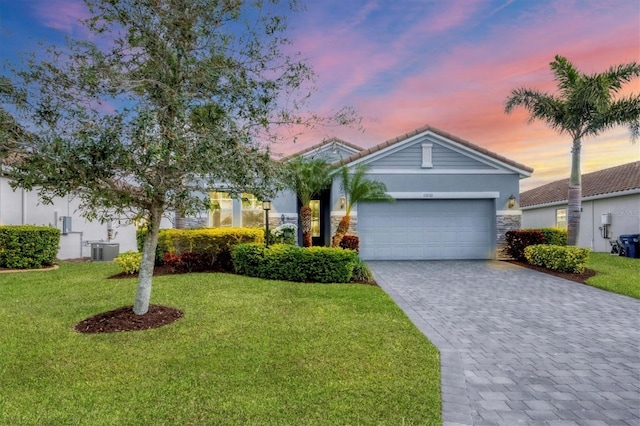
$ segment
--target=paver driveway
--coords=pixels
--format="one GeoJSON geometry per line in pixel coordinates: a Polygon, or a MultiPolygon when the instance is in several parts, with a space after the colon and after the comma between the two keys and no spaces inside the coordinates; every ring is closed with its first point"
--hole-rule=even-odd
{"type": "Polygon", "coordinates": [[[440,350],[444,425],[515,425],[519,424],[554,425],[640,425],[640,301],[503,262],[491,261],[374,261],[368,262],[379,284],[405,311],[411,319],[440,350]]]}

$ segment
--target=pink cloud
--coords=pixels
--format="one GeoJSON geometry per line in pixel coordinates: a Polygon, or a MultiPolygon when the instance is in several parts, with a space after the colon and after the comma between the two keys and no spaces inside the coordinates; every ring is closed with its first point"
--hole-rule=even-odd
{"type": "MultiPolygon", "coordinates": [[[[353,104],[363,116],[374,118],[364,135],[347,130],[336,135],[367,147],[428,123],[537,169],[536,174],[523,185],[563,177],[569,172],[569,136],[560,135],[539,122],[528,124],[526,111],[518,110],[509,116],[504,113],[504,101],[512,89],[522,86],[552,91],[555,85],[548,65],[556,54],[567,56],[580,70],[588,73],[603,71],[611,65],[638,59],[640,50],[639,27],[636,18],[639,7],[628,5],[628,10],[619,7],[614,15],[609,9],[597,7],[583,8],[567,2],[556,2],[552,9],[525,16],[521,19],[494,28],[485,39],[456,45],[437,57],[421,58],[411,37],[420,25],[402,33],[393,44],[394,49],[380,53],[380,46],[358,37],[335,44],[317,62],[321,76],[337,67],[348,68],[353,62],[359,71],[338,74],[342,80],[335,91],[320,104],[325,107],[339,102],[353,104]],[[419,72],[402,76],[390,90],[363,94],[366,85],[376,81],[380,73],[391,72],[413,56],[423,64],[419,72]]],[[[586,142],[583,154],[584,172],[640,159],[639,145],[630,145],[627,129],[616,129],[586,142]]],[[[432,27],[447,30],[471,21],[474,15],[454,4],[449,19],[431,21],[432,27]]],[[[638,91],[639,86],[636,80],[625,92],[638,91]]]]}
{"type": "Polygon", "coordinates": [[[43,0],[35,4],[33,8],[37,16],[45,26],[59,30],[71,35],[82,28],[79,20],[88,18],[90,15],[88,10],[82,1],[74,0],[43,0]]]}

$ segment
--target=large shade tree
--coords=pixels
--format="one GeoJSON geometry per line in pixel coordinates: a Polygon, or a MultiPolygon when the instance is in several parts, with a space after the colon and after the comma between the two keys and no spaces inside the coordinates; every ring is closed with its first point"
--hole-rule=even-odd
{"type": "Polygon", "coordinates": [[[333,178],[333,167],[325,160],[321,158],[308,159],[301,156],[297,156],[286,163],[288,172],[286,181],[289,188],[295,192],[301,204],[300,213],[300,218],[303,244],[304,248],[312,246],[312,210],[310,205],[312,200],[331,185],[333,178]]]}
{"type": "MultiPolygon", "coordinates": [[[[297,9],[295,0],[244,1],[230,0],[84,0],[92,16],[83,23],[90,35],[83,41],[70,41],[63,47],[51,46],[44,57],[39,52],[15,66],[11,78],[16,86],[9,95],[16,120],[32,131],[33,138],[21,139],[21,152],[10,166],[14,185],[36,190],[45,202],[71,193],[79,198],[85,217],[107,221],[115,215],[140,220],[147,228],[133,312],[145,315],[149,305],[155,253],[161,218],[171,211],[184,215],[210,207],[206,195],[214,183],[225,183],[231,192],[252,192],[259,197],[269,196],[279,178],[278,164],[270,161],[269,145],[277,140],[281,125],[297,126],[349,121],[350,110],[343,110],[327,120],[302,112],[313,81],[313,71],[296,56],[283,53],[291,50],[286,35],[286,15],[297,9]]],[[[3,122],[10,124],[14,121],[2,116],[3,122]]]]}
{"type": "Polygon", "coordinates": [[[514,89],[506,101],[505,110],[508,114],[520,105],[530,113],[530,121],[541,120],[562,134],[568,134],[572,139],[571,158],[571,169],[568,194],[568,233],[567,244],[576,245],[580,227],[582,188],[581,183],[581,158],[582,142],[584,138],[595,136],[618,125],[629,125],[632,141],[636,141],[640,133],[640,95],[636,94],[624,96],[618,96],[624,85],[640,75],[640,65],[635,62],[613,66],[603,73],[585,74],[578,71],[574,65],[562,56],[555,56],[555,60],[550,65],[558,89],[557,93],[552,94],[529,88],[514,89]]]}
{"type": "Polygon", "coordinates": [[[346,199],[345,214],[341,219],[332,240],[332,247],[339,247],[342,240],[349,230],[352,210],[357,203],[367,201],[385,201],[389,202],[394,201],[394,198],[386,194],[386,186],[381,182],[374,180],[368,179],[366,175],[368,168],[365,164],[359,163],[351,170],[344,164],[339,171],[341,179],[341,187],[346,199]]]}

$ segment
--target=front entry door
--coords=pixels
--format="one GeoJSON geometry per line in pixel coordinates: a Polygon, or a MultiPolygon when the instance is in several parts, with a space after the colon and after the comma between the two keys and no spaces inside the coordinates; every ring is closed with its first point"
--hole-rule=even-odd
{"type": "Polygon", "coordinates": [[[311,201],[310,206],[312,213],[312,228],[311,226],[312,242],[313,246],[330,246],[330,190],[328,189],[319,193],[317,198],[311,201]]]}

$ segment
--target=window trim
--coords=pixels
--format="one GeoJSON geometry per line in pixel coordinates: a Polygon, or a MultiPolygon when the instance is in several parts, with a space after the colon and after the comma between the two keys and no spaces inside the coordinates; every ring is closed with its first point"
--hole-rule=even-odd
{"type": "Polygon", "coordinates": [[[558,228],[563,229],[567,229],[568,222],[567,219],[567,208],[565,207],[563,208],[559,208],[555,209],[555,227],[558,228]],[[563,221],[559,221],[559,213],[560,215],[562,211],[563,213],[564,219],[563,221]]]}

